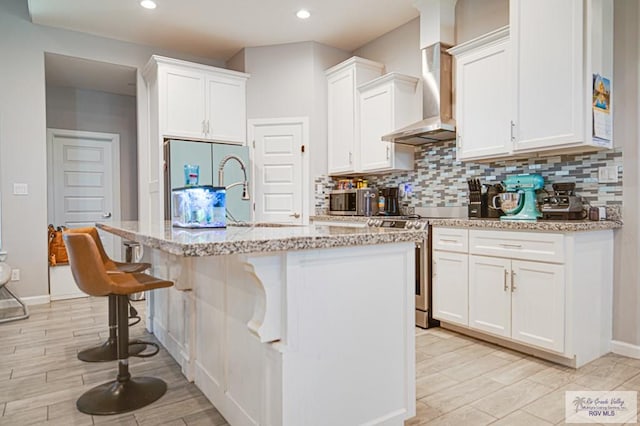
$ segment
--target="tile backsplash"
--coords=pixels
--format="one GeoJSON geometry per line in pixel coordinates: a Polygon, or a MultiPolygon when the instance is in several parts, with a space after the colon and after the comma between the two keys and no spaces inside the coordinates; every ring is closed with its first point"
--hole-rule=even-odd
{"type": "MultiPolygon", "coordinates": [[[[478,178],[484,183],[498,183],[510,175],[521,173],[538,173],[544,177],[547,191],[552,191],[551,184],[557,182],[576,182],[576,194],[581,196],[592,206],[612,206],[620,207],[623,199],[622,184],[623,171],[622,166],[622,148],[592,153],[572,155],[561,155],[543,158],[533,158],[525,160],[508,160],[491,163],[460,162],[455,160],[456,154],[455,140],[444,143],[418,146],[416,152],[414,170],[376,175],[367,175],[369,186],[380,187],[397,186],[401,183],[411,183],[413,190],[413,195],[402,203],[409,207],[431,207],[466,206],[468,202],[468,193],[467,178],[478,178]],[[618,183],[598,183],[598,168],[605,166],[618,166],[618,183]]],[[[337,178],[321,176],[315,179],[316,187],[322,185],[325,193],[316,195],[316,213],[321,214],[328,210],[328,191],[334,188],[337,178]]]]}

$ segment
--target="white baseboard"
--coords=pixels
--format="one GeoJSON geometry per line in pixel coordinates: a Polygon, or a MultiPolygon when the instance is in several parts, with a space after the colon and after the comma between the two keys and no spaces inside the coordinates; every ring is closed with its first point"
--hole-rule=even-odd
{"type": "MultiPolygon", "coordinates": [[[[50,295],[40,295],[42,296],[20,297],[20,300],[27,305],[37,305],[50,303],[50,295]]],[[[0,308],[7,308],[19,306],[14,299],[4,299],[0,301],[0,308]]]]}
{"type": "Polygon", "coordinates": [[[615,340],[611,342],[611,351],[616,354],[626,356],[632,358],[640,359],[640,346],[631,344],[615,340]]]}

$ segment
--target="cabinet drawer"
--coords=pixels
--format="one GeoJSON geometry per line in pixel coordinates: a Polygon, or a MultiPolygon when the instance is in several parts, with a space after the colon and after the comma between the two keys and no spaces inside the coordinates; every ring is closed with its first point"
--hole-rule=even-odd
{"type": "Polygon", "coordinates": [[[471,254],[475,254],[545,262],[556,263],[564,263],[565,259],[564,248],[564,236],[560,234],[525,232],[518,232],[487,230],[471,230],[469,234],[469,250],[471,254]]]}
{"type": "Polygon", "coordinates": [[[441,250],[466,253],[468,252],[468,238],[469,232],[467,229],[447,228],[433,228],[432,246],[433,250],[441,250]]]}

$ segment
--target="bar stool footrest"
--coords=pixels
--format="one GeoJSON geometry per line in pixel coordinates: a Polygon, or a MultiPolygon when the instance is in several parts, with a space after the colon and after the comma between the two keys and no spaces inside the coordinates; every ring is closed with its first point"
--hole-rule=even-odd
{"type": "MultiPolygon", "coordinates": [[[[117,352],[117,343],[116,339],[109,339],[101,345],[96,347],[88,348],[78,352],[77,358],[82,361],[87,362],[99,362],[114,361],[118,359],[117,352]]],[[[129,340],[129,355],[133,356],[145,350],[147,346],[146,343],[142,343],[136,340],[129,340]]]]}
{"type": "Polygon", "coordinates": [[[141,358],[146,358],[154,356],[158,353],[160,349],[159,345],[153,342],[138,340],[131,340],[130,343],[131,344],[152,346],[156,350],[148,354],[143,353],[139,353],[133,354],[130,351],[128,355],[141,358]]]}

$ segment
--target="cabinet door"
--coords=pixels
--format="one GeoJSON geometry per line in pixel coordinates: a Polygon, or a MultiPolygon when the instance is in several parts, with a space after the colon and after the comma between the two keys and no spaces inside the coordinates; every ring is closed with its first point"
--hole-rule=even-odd
{"type": "Polygon", "coordinates": [[[509,338],[511,334],[511,286],[510,281],[511,263],[509,259],[470,255],[469,260],[469,327],[483,331],[509,338]]]}
{"type": "Polygon", "coordinates": [[[227,78],[220,76],[207,76],[206,82],[207,112],[206,138],[209,139],[228,142],[246,143],[246,81],[242,79],[227,78]]]}
{"type": "Polygon", "coordinates": [[[544,263],[512,260],[512,338],[524,343],[559,352],[564,352],[565,303],[564,266],[544,263]]]}
{"type": "Polygon", "coordinates": [[[178,69],[167,67],[164,72],[164,87],[159,90],[163,94],[164,122],[163,135],[170,136],[199,139],[204,138],[205,115],[205,80],[203,74],[186,69],[178,69]]]}
{"type": "Polygon", "coordinates": [[[394,153],[389,142],[382,141],[381,137],[393,130],[393,106],[392,89],[391,85],[386,85],[360,93],[360,121],[361,125],[360,130],[360,148],[361,170],[366,171],[388,169],[392,167],[394,153]]]}
{"type": "Polygon", "coordinates": [[[512,38],[513,68],[515,75],[515,87],[513,100],[515,151],[538,150],[582,142],[584,137],[583,43],[583,0],[510,0],[510,27],[512,38]]]}
{"type": "Polygon", "coordinates": [[[355,77],[355,70],[351,68],[332,76],[328,81],[328,168],[329,174],[335,174],[353,172],[354,170],[356,132],[355,77]]]}
{"type": "Polygon", "coordinates": [[[456,62],[456,77],[457,91],[456,114],[458,145],[457,149],[458,159],[467,159],[499,156],[510,154],[512,147],[510,132],[510,120],[511,116],[510,105],[511,97],[510,76],[509,39],[481,49],[458,58],[456,62]]]}
{"type": "Polygon", "coordinates": [[[468,255],[461,253],[454,253],[438,251],[434,251],[433,256],[432,267],[433,287],[432,291],[433,297],[433,314],[434,318],[448,322],[464,325],[468,325],[468,255]]]}

